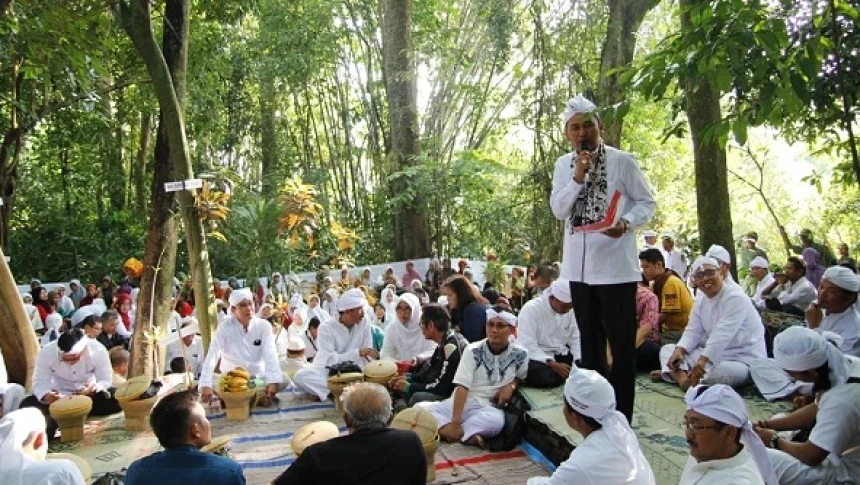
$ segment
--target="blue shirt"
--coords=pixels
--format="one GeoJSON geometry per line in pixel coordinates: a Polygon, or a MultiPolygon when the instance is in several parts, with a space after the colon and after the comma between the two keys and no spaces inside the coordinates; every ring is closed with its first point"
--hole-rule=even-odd
{"type": "Polygon", "coordinates": [[[125,485],[187,485],[199,483],[209,485],[245,485],[246,481],[240,465],[232,460],[216,455],[202,452],[191,445],[185,446],[172,447],[137,460],[131,464],[127,471],[125,485]]]}

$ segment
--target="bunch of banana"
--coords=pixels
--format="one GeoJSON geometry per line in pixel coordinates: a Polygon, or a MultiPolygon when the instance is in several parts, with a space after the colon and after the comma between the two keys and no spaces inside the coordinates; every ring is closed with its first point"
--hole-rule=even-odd
{"type": "Polygon", "coordinates": [[[219,382],[219,390],[222,392],[242,392],[247,391],[252,384],[250,372],[243,368],[239,367],[228,372],[222,376],[219,382]]]}

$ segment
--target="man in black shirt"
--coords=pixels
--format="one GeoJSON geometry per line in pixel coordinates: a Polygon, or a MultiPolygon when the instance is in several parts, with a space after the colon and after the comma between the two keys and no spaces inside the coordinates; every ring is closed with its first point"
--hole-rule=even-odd
{"type": "Polygon", "coordinates": [[[124,349],[128,349],[128,339],[124,337],[117,332],[117,324],[119,320],[119,314],[114,310],[107,310],[101,315],[102,327],[102,332],[98,335],[97,340],[105,346],[109,350],[114,347],[123,347],[124,349]]]}
{"type": "Polygon", "coordinates": [[[388,391],[380,385],[371,383],[359,383],[347,389],[342,396],[344,413],[343,417],[350,434],[309,446],[289,468],[273,481],[271,485],[382,485],[426,485],[427,464],[421,441],[415,432],[388,428],[392,415],[392,402],[388,391]]]}
{"type": "Polygon", "coordinates": [[[417,372],[393,379],[390,384],[391,388],[408,399],[408,405],[412,407],[419,402],[430,401],[440,401],[449,398],[455,387],[453,379],[458,367],[463,349],[468,343],[462,336],[450,329],[450,315],[446,308],[437,304],[428,304],[422,310],[420,325],[425,338],[437,342],[437,348],[429,360],[417,366],[417,372]]]}

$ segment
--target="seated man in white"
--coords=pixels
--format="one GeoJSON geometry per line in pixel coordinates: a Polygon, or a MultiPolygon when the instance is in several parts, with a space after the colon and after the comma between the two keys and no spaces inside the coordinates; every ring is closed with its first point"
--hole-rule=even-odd
{"type": "Polygon", "coordinates": [[[816,287],[806,279],[806,269],[804,261],[796,256],[792,256],[787,259],[783,272],[777,274],[773,283],[763,290],[762,294],[765,299],[765,304],[768,309],[790,313],[795,315],[802,316],[809,305],[816,297],[816,287]]]}
{"type": "Polygon", "coordinates": [[[212,340],[200,374],[199,385],[202,402],[209,402],[213,394],[214,369],[220,360],[220,372],[225,373],[238,367],[243,367],[253,376],[264,379],[265,385],[265,398],[269,399],[284,387],[282,374],[278,360],[273,336],[269,322],[255,317],[254,310],[253,295],[249,289],[245,288],[231,292],[229,299],[231,316],[219,325],[212,340]]]}
{"type": "Polygon", "coordinates": [[[573,368],[564,386],[563,407],[562,411],[567,424],[583,436],[583,440],[549,478],[542,477],[529,479],[527,485],[576,485],[580,484],[611,485],[654,485],[656,481],[650,465],[641,452],[637,438],[624,415],[617,411],[614,391],[608,381],[595,371],[573,368]]]}
{"type": "Polygon", "coordinates": [[[819,332],[833,332],[841,337],[842,342],[839,348],[845,354],[860,357],[860,316],[856,304],[860,290],[860,280],[856,274],[848,268],[840,266],[832,266],[825,271],[819,286],[817,299],[807,309],[805,313],[807,326],[819,332]]]}
{"type": "Polygon", "coordinates": [[[794,379],[813,384],[816,402],[805,406],[786,416],[759,422],[755,429],[764,444],[770,447],[768,455],[781,485],[843,484],[858,483],[860,476],[860,379],[850,376],[849,359],[818,333],[803,327],[791,327],[779,334],[774,340],[774,361],[794,379]],[[805,442],[784,439],[778,432],[811,429],[805,442]]]}
{"type": "Polygon", "coordinates": [[[36,408],[26,408],[11,412],[0,420],[0,483],[12,485],[26,484],[51,485],[82,485],[86,483],[80,471],[74,463],[65,459],[56,459],[46,460],[48,445],[45,419],[36,408]]]}
{"type": "Polygon", "coordinates": [[[687,408],[683,423],[690,454],[678,485],[718,485],[729,484],[760,485],[779,485],[774,473],[765,448],[756,434],[749,419],[745,402],[733,388],[720,384],[712,386],[701,385],[689,389],[685,397],[687,408]]]}
{"type": "Polygon", "coordinates": [[[166,352],[166,362],[169,366],[174,359],[185,359],[187,363],[185,366],[186,372],[190,372],[196,379],[200,375],[205,356],[201,337],[197,335],[199,328],[199,324],[195,317],[185,317],[182,321],[182,326],[179,331],[178,339],[168,345],[166,352]]]}
{"type": "Polygon", "coordinates": [[[303,339],[299,337],[291,337],[287,343],[286,354],[286,358],[282,362],[282,370],[292,379],[299,370],[312,366],[305,357],[305,351],[306,347],[303,339]]]}
{"type": "Polygon", "coordinates": [[[725,284],[719,270],[719,263],[712,258],[700,257],[694,262],[692,269],[693,279],[704,296],[695,300],[689,323],[677,345],[667,345],[661,348],[660,356],[662,376],[665,381],[678,383],[684,390],[701,382],[705,384],[725,384],[735,387],[743,385],[750,381],[749,363],[767,357],[764,336],[765,331],[759,314],[748,297],[737,284],[725,284]]]}
{"type": "Polygon", "coordinates": [[[420,326],[421,312],[421,305],[417,296],[411,293],[404,293],[395,305],[396,319],[386,327],[383,343],[380,353],[380,359],[399,361],[410,361],[415,362],[420,358],[429,358],[433,353],[436,346],[435,342],[426,339],[420,326]]]}
{"type": "Polygon", "coordinates": [[[526,385],[530,387],[546,388],[559,386],[563,384],[575,362],[581,358],[580,335],[573,308],[569,280],[557,279],[539,296],[527,302],[520,311],[518,319],[518,343],[526,349],[530,358],[526,385]]]}
{"type": "Polygon", "coordinates": [[[327,385],[328,373],[327,367],[347,361],[351,361],[363,368],[364,364],[371,360],[378,359],[379,355],[373,348],[370,328],[364,317],[365,297],[360,289],[354,288],[343,293],[337,300],[338,319],[327,321],[319,326],[317,344],[317,351],[311,367],[298,370],[294,377],[294,383],[297,388],[310,394],[312,399],[323,401],[328,398],[329,390],[327,385]]]}
{"type": "Polygon", "coordinates": [[[752,296],[753,303],[758,308],[765,308],[766,306],[763,294],[764,290],[774,283],[774,278],[769,269],[769,262],[761,256],[756,256],[750,263],[749,267],[751,276],[756,282],[755,292],[752,296]]]}
{"type": "Polygon", "coordinates": [[[464,350],[453,382],[456,386],[452,397],[440,402],[422,402],[415,405],[432,413],[440,426],[439,433],[440,437],[450,442],[460,441],[466,444],[483,447],[485,439],[498,435],[504,427],[504,413],[500,408],[507,404],[515,391],[526,377],[528,369],[528,351],[511,341],[512,330],[517,324],[517,317],[500,307],[494,307],[487,310],[486,334],[488,338],[469,344],[464,350]]]}
{"type": "Polygon", "coordinates": [[[8,382],[8,374],[2,352],[0,352],[0,417],[17,409],[20,405],[26,394],[24,388],[18,384],[8,382]]]}
{"type": "Polygon", "coordinates": [[[731,274],[731,255],[724,247],[715,244],[710,246],[708,250],[705,254],[706,257],[713,258],[718,262],[721,275],[725,284],[732,285],[737,285],[731,274]]]}

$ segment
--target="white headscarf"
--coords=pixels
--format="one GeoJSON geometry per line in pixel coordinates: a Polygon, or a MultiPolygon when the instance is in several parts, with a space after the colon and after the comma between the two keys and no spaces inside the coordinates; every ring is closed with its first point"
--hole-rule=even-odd
{"type": "Polygon", "coordinates": [[[338,298],[336,306],[338,312],[343,312],[368,305],[366,299],[362,291],[357,288],[353,288],[346,291],[338,298]]]}
{"type": "Polygon", "coordinates": [[[494,318],[498,318],[500,319],[512,327],[517,327],[517,317],[513,314],[501,308],[495,307],[497,308],[491,307],[486,310],[487,322],[494,318]]]}
{"type": "Polygon", "coordinates": [[[626,418],[623,414],[616,410],[616,402],[614,390],[607,380],[595,371],[573,367],[564,386],[564,396],[566,401],[576,412],[589,417],[600,423],[609,440],[629,461],[630,465],[635,465],[635,458],[640,452],[639,443],[626,418]]]}
{"type": "Polygon", "coordinates": [[[856,274],[848,268],[840,266],[831,266],[823,274],[822,278],[827,280],[839,287],[847,291],[856,293],[860,291],[860,280],[856,274]]]}
{"type": "Polygon", "coordinates": [[[589,113],[595,111],[597,107],[594,103],[581,95],[577,95],[577,96],[568,100],[566,104],[566,108],[562,116],[563,120],[562,128],[565,130],[569,120],[578,114],[585,113],[589,113]]]}
{"type": "Polygon", "coordinates": [[[102,298],[95,298],[91,304],[91,305],[96,308],[99,314],[105,312],[107,309],[105,302],[102,298]]]}
{"type": "Polygon", "coordinates": [[[399,319],[389,322],[385,331],[385,340],[391,339],[397,351],[398,360],[409,360],[428,350],[433,346],[430,343],[424,336],[419,323],[421,315],[421,306],[417,297],[410,293],[405,293],[400,298],[400,302],[405,302],[411,307],[411,314],[408,322],[404,325],[399,319]]]}
{"type": "Polygon", "coordinates": [[[797,326],[792,326],[777,335],[774,341],[774,358],[777,364],[784,370],[801,372],[816,369],[827,362],[830,371],[829,379],[832,387],[845,383],[849,377],[851,367],[848,359],[840,350],[815,331],[805,327],[797,326]]]}
{"type": "Polygon", "coordinates": [[[33,433],[46,432],[46,422],[44,417],[38,409],[33,407],[29,407],[10,412],[0,420],[0,469],[0,483],[7,484],[14,484],[21,483],[21,476],[24,469],[25,456],[22,450],[22,446],[29,435],[33,433]]]}
{"type": "Polygon", "coordinates": [[[58,312],[53,312],[46,317],[44,325],[46,330],[41,339],[41,346],[43,347],[52,341],[58,338],[60,329],[63,323],[62,317],[58,312]]]}
{"type": "Polygon", "coordinates": [[[199,331],[199,323],[197,319],[193,317],[189,316],[182,319],[182,325],[189,324],[180,328],[179,333],[180,339],[191,335],[196,335],[199,331]]]}
{"type": "Polygon", "coordinates": [[[238,289],[231,292],[229,298],[229,306],[231,310],[242,302],[246,300],[253,302],[254,300],[253,294],[249,288],[241,288],[243,289],[238,289]]]}
{"type": "Polygon", "coordinates": [[[769,269],[770,266],[768,261],[764,258],[760,256],[757,256],[750,262],[749,267],[750,269],[754,268],[758,268],[769,269]]]}
{"type": "Polygon", "coordinates": [[[393,285],[388,285],[382,290],[379,303],[381,304],[385,310],[385,320],[386,326],[395,321],[396,321],[396,306],[401,298],[396,295],[395,289],[393,285]],[[387,299],[389,294],[394,297],[390,303],[387,299]]]}
{"type": "Polygon", "coordinates": [[[688,389],[685,398],[687,409],[702,414],[722,423],[739,428],[741,433],[740,441],[751,455],[766,485],[778,485],[779,481],[776,476],[764,445],[753,429],[749,419],[745,402],[731,387],[721,384],[710,386],[698,386],[688,389]]]}
{"type": "Polygon", "coordinates": [[[274,308],[273,307],[270,303],[264,303],[257,312],[256,315],[257,318],[264,318],[263,315],[263,310],[268,307],[270,309],[274,308]]]}
{"type": "MultiPolygon", "coordinates": [[[[74,327],[78,325],[82,322],[88,317],[97,314],[98,309],[92,305],[87,305],[78,309],[71,317],[71,326],[74,327]]],[[[62,323],[62,317],[60,317],[60,323],[62,323]]]]}

